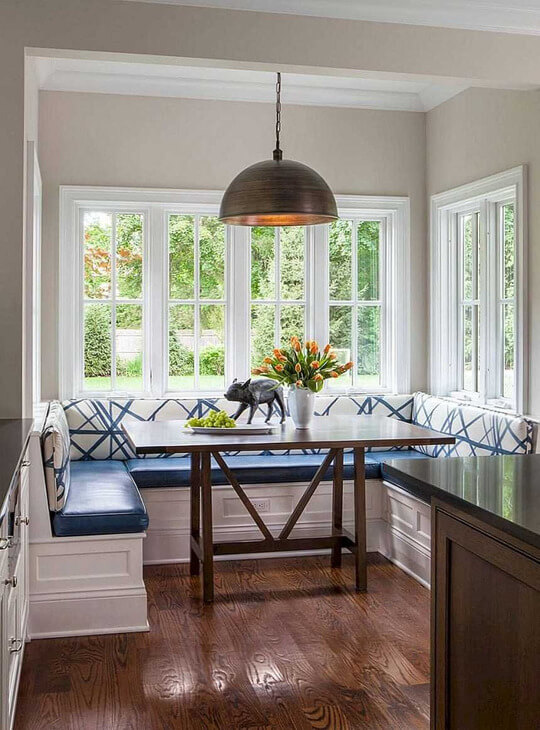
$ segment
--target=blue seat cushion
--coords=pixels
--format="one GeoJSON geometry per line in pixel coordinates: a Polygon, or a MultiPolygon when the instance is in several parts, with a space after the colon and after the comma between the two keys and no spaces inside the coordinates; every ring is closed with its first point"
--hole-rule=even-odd
{"type": "MultiPolygon", "coordinates": [[[[288,455],[243,455],[227,457],[226,462],[240,482],[246,484],[307,482],[312,479],[324,458],[324,454],[313,454],[293,453],[288,455]]],[[[190,458],[147,458],[126,460],[126,466],[139,488],[166,487],[184,487],[190,484],[190,458]]],[[[381,478],[381,462],[393,458],[403,458],[402,454],[412,458],[426,458],[421,453],[409,451],[368,452],[365,458],[365,471],[366,479],[381,478]]],[[[226,478],[216,463],[212,460],[212,483],[218,485],[229,484],[226,478]]],[[[344,453],[344,479],[353,479],[353,453],[344,453]]],[[[333,467],[329,466],[325,479],[331,479],[333,475],[333,467]]]]}
{"type": "Polygon", "coordinates": [[[112,460],[74,461],[71,465],[71,478],[69,491],[63,508],[53,515],[53,530],[56,536],[75,536],[105,534],[135,533],[144,531],[148,525],[148,517],[145,506],[137,487],[122,461],[112,460]]]}
{"type": "Polygon", "coordinates": [[[433,458],[433,457],[413,449],[410,450],[369,452],[369,458],[375,461],[379,467],[378,478],[382,478],[384,475],[384,463],[390,460],[400,460],[404,459],[408,460],[413,459],[420,459],[433,458]]]}

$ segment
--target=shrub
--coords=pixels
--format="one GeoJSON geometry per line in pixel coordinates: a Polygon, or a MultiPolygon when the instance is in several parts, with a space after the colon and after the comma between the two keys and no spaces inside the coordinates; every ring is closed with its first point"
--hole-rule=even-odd
{"type": "Polygon", "coordinates": [[[200,375],[224,375],[224,365],[225,361],[224,348],[223,346],[209,346],[200,351],[200,375]]]}
{"type": "Polygon", "coordinates": [[[109,306],[99,305],[91,305],[86,308],[85,315],[85,326],[84,349],[85,377],[93,377],[110,376],[111,370],[111,311],[109,306]]]}
{"type": "Polygon", "coordinates": [[[170,331],[169,336],[169,374],[172,376],[193,375],[194,371],[194,358],[193,353],[183,345],[179,343],[174,333],[170,331]]]}

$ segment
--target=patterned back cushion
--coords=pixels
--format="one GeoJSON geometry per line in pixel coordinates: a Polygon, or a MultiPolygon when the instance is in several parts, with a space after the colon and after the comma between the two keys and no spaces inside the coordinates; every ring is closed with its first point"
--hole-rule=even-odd
{"type": "MultiPolygon", "coordinates": [[[[410,423],[412,417],[413,395],[392,395],[376,396],[360,394],[360,395],[318,395],[315,404],[315,417],[322,417],[332,415],[378,415],[396,418],[410,423]]],[[[224,410],[232,414],[236,409],[236,405],[223,398],[207,398],[200,400],[200,415],[205,416],[212,410],[224,410]]],[[[290,454],[291,450],[268,450],[259,452],[249,452],[253,454],[269,454],[273,455],[290,454]]],[[[326,453],[329,449],[303,449],[302,452],[307,454],[326,453]]],[[[260,406],[256,414],[266,417],[267,413],[267,406],[260,406]]],[[[387,448],[381,447],[367,450],[388,450],[387,448]]],[[[287,416],[289,416],[287,398],[285,397],[287,416]]],[[[225,452],[226,455],[235,455],[240,452],[225,452]]]]}
{"type": "Polygon", "coordinates": [[[131,420],[143,421],[187,419],[199,415],[199,399],[132,399],[113,398],[109,399],[81,399],[64,401],[63,404],[71,437],[71,460],[98,460],[109,459],[124,460],[136,457],[122,430],[122,424],[131,420]]]}
{"type": "MultiPolygon", "coordinates": [[[[63,402],[71,437],[71,459],[76,460],[109,459],[127,459],[135,456],[122,430],[122,424],[130,420],[171,420],[205,416],[212,410],[225,410],[232,415],[237,405],[223,398],[177,399],[113,399],[78,399],[63,402]]],[[[317,396],[316,407],[316,416],[339,415],[368,415],[373,413],[410,421],[412,412],[412,395],[382,396],[363,396],[317,396]]],[[[162,455],[162,457],[185,457],[185,454],[172,455],[162,455]]],[[[263,405],[259,410],[260,414],[266,416],[266,409],[263,405]]],[[[250,453],[288,453],[281,451],[265,452],[265,451],[250,453]]]]}
{"type": "Polygon", "coordinates": [[[531,453],[533,449],[533,424],[524,418],[510,415],[483,407],[460,402],[447,398],[433,396],[423,393],[416,393],[414,397],[413,416],[413,423],[455,436],[457,442],[453,445],[419,446],[416,450],[431,456],[463,456],[486,455],[521,454],[531,453]]]}
{"type": "Polygon", "coordinates": [[[70,480],[70,434],[63,407],[59,401],[52,401],[49,410],[41,436],[42,451],[49,506],[50,510],[54,512],[59,511],[63,506],[67,497],[70,480]]]}

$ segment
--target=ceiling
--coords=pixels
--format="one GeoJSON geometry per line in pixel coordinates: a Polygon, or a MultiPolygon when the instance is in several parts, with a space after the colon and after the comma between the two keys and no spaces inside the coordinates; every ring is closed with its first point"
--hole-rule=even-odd
{"type": "MultiPolygon", "coordinates": [[[[70,91],[235,101],[275,102],[275,77],[273,72],[160,63],[129,62],[117,60],[70,58],[34,57],[39,88],[45,90],[70,91]]],[[[422,79],[376,78],[358,75],[321,75],[282,73],[283,103],[324,106],[411,111],[427,111],[468,87],[454,81],[434,81],[422,79]]]]}
{"type": "Polygon", "coordinates": [[[540,0],[129,0],[133,2],[148,2],[245,10],[385,22],[531,34],[540,34],[540,0]]]}

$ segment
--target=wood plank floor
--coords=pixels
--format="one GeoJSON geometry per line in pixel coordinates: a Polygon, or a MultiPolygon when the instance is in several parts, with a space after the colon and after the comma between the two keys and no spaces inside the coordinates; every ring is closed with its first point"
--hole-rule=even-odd
{"type": "Polygon", "coordinates": [[[362,728],[406,730],[429,727],[429,592],[379,555],[369,555],[369,593],[353,593],[353,566],[350,556],[344,558],[344,571],[330,569],[328,557],[220,562],[216,568],[216,604],[201,606],[198,580],[188,576],[188,565],[154,566],[145,569],[151,628],[149,633],[32,641],[26,648],[15,730],[170,730],[356,730],[362,728]]]}

